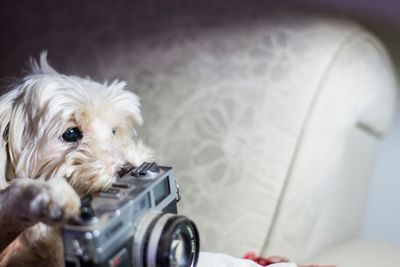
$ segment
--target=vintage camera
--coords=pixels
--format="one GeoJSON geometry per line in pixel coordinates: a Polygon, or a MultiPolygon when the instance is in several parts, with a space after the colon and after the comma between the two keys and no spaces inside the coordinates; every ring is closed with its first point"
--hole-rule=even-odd
{"type": "Polygon", "coordinates": [[[108,190],[102,191],[93,196],[82,198],[81,217],[65,224],[62,229],[65,254],[65,262],[67,267],[86,267],[90,266],[113,267],[196,267],[199,251],[199,236],[195,223],[185,217],[178,215],[176,203],[179,199],[179,190],[172,167],[161,167],[154,163],[145,163],[128,173],[115,183],[108,190]]]}

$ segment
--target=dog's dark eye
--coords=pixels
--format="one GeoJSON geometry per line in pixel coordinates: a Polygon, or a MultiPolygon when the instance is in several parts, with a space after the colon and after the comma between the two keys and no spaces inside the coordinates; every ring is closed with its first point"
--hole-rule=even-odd
{"type": "Polygon", "coordinates": [[[67,142],[75,142],[81,140],[83,137],[82,133],[79,128],[75,127],[70,127],[72,128],[68,128],[62,135],[63,140],[67,142]]]}
{"type": "Polygon", "coordinates": [[[115,127],[113,128],[112,129],[112,134],[115,135],[117,130],[115,127]]]}

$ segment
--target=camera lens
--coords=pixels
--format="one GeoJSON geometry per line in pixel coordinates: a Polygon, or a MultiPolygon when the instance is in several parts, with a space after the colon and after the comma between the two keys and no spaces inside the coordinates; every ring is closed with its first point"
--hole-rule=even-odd
{"type": "Polygon", "coordinates": [[[168,213],[162,213],[150,212],[143,217],[138,226],[134,239],[134,249],[133,254],[134,262],[134,266],[147,267],[195,267],[197,262],[199,253],[199,238],[197,229],[194,223],[186,217],[168,213]]]}
{"type": "Polygon", "coordinates": [[[159,266],[184,267],[194,266],[197,261],[199,246],[199,240],[197,230],[195,227],[194,223],[185,217],[181,216],[175,216],[170,218],[164,227],[159,242],[156,259],[159,266]]]}
{"type": "Polygon", "coordinates": [[[170,249],[169,248],[170,253],[169,257],[171,267],[176,267],[187,266],[188,264],[188,259],[190,259],[190,246],[187,245],[190,241],[187,240],[187,235],[184,234],[179,230],[173,234],[170,249]]]}

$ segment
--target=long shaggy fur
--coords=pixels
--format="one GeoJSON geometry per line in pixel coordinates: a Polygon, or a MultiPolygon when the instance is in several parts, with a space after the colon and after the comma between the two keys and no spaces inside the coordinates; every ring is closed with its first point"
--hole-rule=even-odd
{"type": "Polygon", "coordinates": [[[10,266],[57,266],[62,261],[60,236],[52,228],[42,223],[51,224],[55,221],[76,213],[79,207],[79,196],[106,188],[119,178],[118,173],[127,163],[136,166],[152,157],[152,151],[139,141],[135,141],[135,127],[143,122],[138,97],[125,89],[127,83],[119,81],[101,84],[88,79],[60,74],[47,64],[46,53],[41,53],[40,62],[32,61],[32,73],[26,76],[8,93],[0,98],[0,190],[0,227],[8,227],[11,237],[0,239],[9,241],[14,234],[20,236],[10,245],[0,241],[0,251],[8,245],[7,249],[3,251],[3,266],[7,260],[10,266]],[[61,136],[69,128],[78,128],[82,134],[82,138],[75,142],[67,142],[61,136]]]}

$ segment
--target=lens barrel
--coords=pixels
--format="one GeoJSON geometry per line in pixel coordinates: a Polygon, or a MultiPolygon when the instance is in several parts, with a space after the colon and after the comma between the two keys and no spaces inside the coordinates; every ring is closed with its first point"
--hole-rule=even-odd
{"type": "Polygon", "coordinates": [[[134,266],[143,267],[195,267],[198,259],[200,242],[197,228],[194,222],[184,216],[168,213],[163,213],[155,211],[151,211],[143,216],[138,225],[134,237],[133,254],[134,266]]]}

